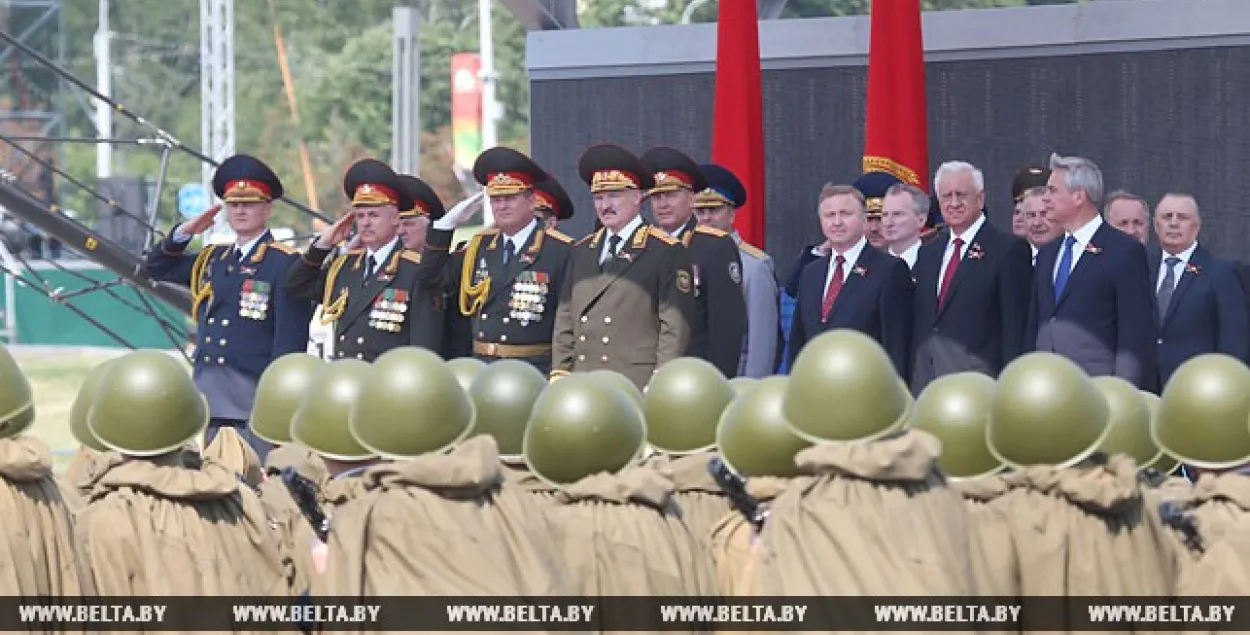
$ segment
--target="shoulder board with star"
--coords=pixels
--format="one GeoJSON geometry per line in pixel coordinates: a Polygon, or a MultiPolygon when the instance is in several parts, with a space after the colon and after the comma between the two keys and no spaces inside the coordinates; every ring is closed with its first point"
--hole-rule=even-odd
{"type": "Polygon", "coordinates": [[[422,258],[420,253],[408,249],[404,249],[401,254],[401,259],[418,264],[422,263],[422,258]]]}
{"type": "Polygon", "coordinates": [[[274,240],[268,243],[269,247],[287,255],[292,255],[298,253],[294,248],[282,242],[274,240]]]}
{"type": "Polygon", "coordinates": [[[770,258],[766,252],[744,241],[744,242],[738,244],[740,251],[758,260],[766,260],[770,258]]]}
{"type": "Polygon", "coordinates": [[[566,244],[570,244],[573,243],[572,238],[563,233],[553,229],[545,229],[544,233],[548,236],[559,242],[566,244]]]}
{"type": "Polygon", "coordinates": [[[722,230],[704,225],[700,224],[695,226],[694,230],[695,232],[707,234],[718,237],[724,237],[729,235],[728,233],[722,230]]]}
{"type": "Polygon", "coordinates": [[[604,230],[600,229],[602,230],[597,230],[588,234],[577,241],[574,245],[579,247],[587,243],[604,230]]]}
{"type": "Polygon", "coordinates": [[[659,228],[654,226],[648,226],[648,231],[651,237],[653,237],[668,245],[673,245],[678,244],[678,240],[674,238],[666,232],[659,228]]]}

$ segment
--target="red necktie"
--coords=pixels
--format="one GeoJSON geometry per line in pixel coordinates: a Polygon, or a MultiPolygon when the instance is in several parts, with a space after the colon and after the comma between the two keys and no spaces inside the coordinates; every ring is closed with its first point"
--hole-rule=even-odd
{"type": "Polygon", "coordinates": [[[963,243],[962,239],[957,237],[953,242],[954,249],[950,259],[947,264],[941,283],[938,301],[938,307],[941,308],[944,304],[953,279],[961,259],[961,250],[963,243]]]}
{"type": "Polygon", "coordinates": [[[821,322],[827,322],[835,301],[844,283],[844,273],[843,266],[846,260],[842,255],[838,255],[835,259],[836,264],[832,278],[829,282],[822,305],[821,314],[821,322]]]}

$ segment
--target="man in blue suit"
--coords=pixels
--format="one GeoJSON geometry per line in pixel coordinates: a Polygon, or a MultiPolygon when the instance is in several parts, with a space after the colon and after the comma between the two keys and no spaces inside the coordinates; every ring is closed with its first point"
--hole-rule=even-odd
{"type": "Polygon", "coordinates": [[[248,155],[234,155],[223,162],[213,176],[213,191],[223,201],[236,242],[229,245],[209,244],[196,254],[185,251],[194,236],[210,228],[223,205],[214,206],[199,216],[175,227],[162,243],[147,254],[147,273],[152,279],[188,285],[193,295],[193,317],[198,322],[193,374],[198,388],[208,399],[211,417],[204,444],[211,443],[221,426],[235,427],[263,461],[271,447],[252,434],[248,425],[258,379],[271,361],[287,353],[307,350],[313,302],[295,297],[285,285],[289,270],[300,254],[290,247],[275,240],[267,228],[273,200],[283,195],[283,184],[266,164],[248,155]]]}
{"type": "Polygon", "coordinates": [[[1061,238],[1041,247],[1037,256],[1026,337],[1027,348],[1057,353],[1070,359],[1092,376],[1116,375],[1145,390],[1157,391],[1156,339],[1157,333],[1152,283],[1144,245],[1105,223],[1098,212],[1104,192],[1100,168],[1087,158],[1050,156],[1051,172],[1044,201],[1048,218],[1065,230],[1061,238]]]}
{"type": "Polygon", "coordinates": [[[1160,386],[1164,385],[1178,366],[1194,356],[1207,353],[1223,353],[1245,361],[1250,353],[1250,319],[1247,315],[1246,299],[1233,264],[1216,258],[1200,245],[1197,239],[1202,225],[1197,200],[1190,194],[1168,193],[1156,205],[1154,225],[1161,247],[1149,251],[1150,271],[1156,275],[1156,308],[1159,319],[1158,350],[1160,386]]]}
{"type": "Polygon", "coordinates": [[[889,355],[901,377],[907,377],[910,335],[912,322],[913,286],[910,269],[904,261],[870,246],[866,240],[867,212],[865,189],[879,197],[889,185],[899,181],[881,173],[869,173],[856,182],[858,186],[826,185],[820,193],[818,213],[822,231],[831,246],[829,253],[804,267],[800,279],[787,356],[791,364],[808,340],[829,329],[853,329],[868,335],[880,343],[889,355]],[[868,181],[883,178],[888,180],[876,185],[868,181]]]}

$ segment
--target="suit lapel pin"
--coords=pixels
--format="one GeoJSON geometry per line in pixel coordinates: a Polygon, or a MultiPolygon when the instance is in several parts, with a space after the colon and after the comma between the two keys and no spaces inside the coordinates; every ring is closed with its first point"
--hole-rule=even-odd
{"type": "Polygon", "coordinates": [[[1099,255],[1103,249],[1091,243],[1085,247],[1084,251],[1093,255],[1099,255]]]}
{"type": "Polygon", "coordinates": [[[863,276],[867,276],[868,272],[868,269],[862,266],[857,265],[852,269],[852,273],[856,275],[863,276]]]}
{"type": "Polygon", "coordinates": [[[985,253],[981,246],[977,243],[973,242],[970,246],[966,254],[967,257],[974,260],[984,258],[985,253]]]}
{"type": "Polygon", "coordinates": [[[1199,274],[1201,271],[1201,267],[1195,264],[1187,264],[1185,271],[1188,273],[1195,275],[1199,274]]]}
{"type": "Polygon", "coordinates": [[[536,261],[533,255],[527,252],[520,255],[519,258],[522,262],[528,265],[531,265],[536,261]]]}

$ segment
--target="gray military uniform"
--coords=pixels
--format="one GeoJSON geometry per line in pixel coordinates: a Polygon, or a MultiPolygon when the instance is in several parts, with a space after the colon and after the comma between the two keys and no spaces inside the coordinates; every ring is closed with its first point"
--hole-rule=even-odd
{"type": "Polygon", "coordinates": [[[739,248],[743,271],[743,282],[748,321],[748,329],[739,366],[739,376],[760,378],[772,375],[775,369],[779,334],[779,291],[773,261],[767,253],[743,241],[736,230],[732,235],[739,248]]]}

